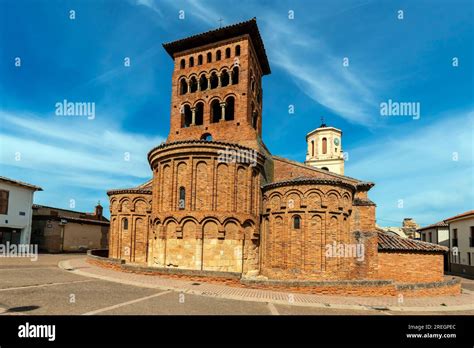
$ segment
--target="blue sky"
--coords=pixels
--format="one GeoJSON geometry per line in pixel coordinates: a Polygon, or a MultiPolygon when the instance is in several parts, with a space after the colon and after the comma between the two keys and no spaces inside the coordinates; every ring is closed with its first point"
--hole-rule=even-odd
{"type": "Polygon", "coordinates": [[[113,188],[136,186],[151,176],[145,153],[166,138],[169,126],[172,61],[160,44],[219,27],[219,19],[226,25],[256,17],[273,73],[263,79],[263,140],[274,154],[300,161],[305,159],[305,134],[319,126],[322,115],[328,124],[343,130],[342,146],[349,156],[345,169],[346,175],[377,183],[369,195],[377,204],[377,223],[383,226],[397,226],[405,216],[425,225],[473,208],[474,196],[473,147],[474,143],[473,50],[473,6],[470,0],[352,1],[339,0],[301,1],[220,1],[133,0],[29,1],[0,0],[0,174],[41,186],[45,190],[35,194],[35,203],[69,208],[73,198],[76,210],[91,211],[98,199],[108,208],[106,190],[113,188]],[[96,118],[55,116],[55,103],[64,101],[95,102],[96,118]],[[380,103],[390,100],[420,103],[420,118],[380,115],[380,103]],[[130,57],[131,67],[124,67],[124,57],[130,57]],[[295,114],[288,114],[288,105],[295,105],[295,114]],[[21,58],[21,66],[15,66],[16,57],[21,58]],[[349,66],[343,66],[344,57],[349,58],[349,66]],[[70,10],[75,11],[75,19],[70,19],[70,10]],[[458,59],[458,67],[453,66],[453,57],[458,59]],[[183,10],[185,19],[178,17],[183,10]]]}

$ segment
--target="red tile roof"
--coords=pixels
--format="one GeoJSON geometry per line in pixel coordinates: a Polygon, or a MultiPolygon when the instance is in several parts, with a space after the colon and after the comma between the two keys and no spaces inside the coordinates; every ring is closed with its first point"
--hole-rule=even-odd
{"type": "Polygon", "coordinates": [[[266,75],[271,73],[270,67],[262,39],[259,32],[255,17],[250,20],[234,24],[188,37],[172,42],[163,44],[163,46],[169,55],[174,58],[174,54],[180,52],[184,51],[216,42],[225,40],[247,34],[250,36],[252,42],[262,69],[263,75],[266,75]]]}
{"type": "Polygon", "coordinates": [[[447,252],[449,248],[431,243],[416,240],[408,238],[404,238],[382,232],[378,232],[378,251],[415,251],[438,252],[447,252]]]}
{"type": "Polygon", "coordinates": [[[417,231],[420,231],[429,229],[437,227],[446,227],[449,225],[443,221],[441,221],[424,227],[418,228],[417,231]]]}
{"type": "Polygon", "coordinates": [[[6,177],[0,176],[0,181],[6,182],[12,184],[19,186],[20,186],[31,189],[35,191],[43,191],[43,189],[41,187],[23,182],[18,180],[11,179],[6,177]]]}
{"type": "Polygon", "coordinates": [[[458,215],[452,217],[444,220],[444,222],[449,222],[460,218],[469,217],[467,216],[473,215],[474,217],[474,210],[469,210],[471,211],[468,211],[458,215]]]}

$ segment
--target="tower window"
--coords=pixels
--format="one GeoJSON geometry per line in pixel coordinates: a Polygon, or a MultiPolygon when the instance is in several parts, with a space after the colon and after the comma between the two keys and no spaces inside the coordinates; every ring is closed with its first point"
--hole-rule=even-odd
{"type": "Polygon", "coordinates": [[[327,153],[327,138],[323,138],[322,141],[322,153],[325,154],[327,153]]]}
{"type": "Polygon", "coordinates": [[[330,170],[326,167],[323,167],[320,169],[328,171],[330,170]]]}
{"type": "Polygon", "coordinates": [[[232,71],[232,84],[238,84],[239,80],[239,69],[238,67],[234,67],[232,71]]]}
{"type": "Polygon", "coordinates": [[[225,120],[234,120],[234,109],[235,101],[234,97],[228,97],[226,100],[225,116],[225,120]]]}
{"type": "Polygon", "coordinates": [[[194,59],[195,58],[191,57],[189,59],[189,67],[193,67],[194,65],[194,59]]]}
{"type": "Polygon", "coordinates": [[[186,128],[190,126],[192,122],[192,113],[191,109],[189,105],[184,105],[181,110],[182,116],[182,127],[186,128]]]}
{"type": "Polygon", "coordinates": [[[237,45],[235,48],[235,56],[240,56],[240,45],[237,45]]]}
{"type": "Polygon", "coordinates": [[[301,220],[300,216],[294,216],[293,219],[293,229],[300,229],[301,227],[301,220]]]}
{"type": "Polygon", "coordinates": [[[213,53],[209,52],[207,54],[207,63],[211,63],[212,61],[212,54],[213,53]]]}
{"type": "Polygon", "coordinates": [[[216,55],[216,61],[220,61],[221,59],[221,51],[219,50],[217,50],[216,55]]]}
{"type": "Polygon", "coordinates": [[[203,74],[203,76],[202,74],[199,80],[200,90],[203,91],[207,89],[208,87],[208,81],[207,77],[203,74]]]}
{"type": "Polygon", "coordinates": [[[230,48],[226,48],[225,53],[225,58],[230,58],[231,54],[231,50],[230,48]]]}
{"type": "Polygon", "coordinates": [[[204,56],[200,55],[198,57],[198,65],[202,65],[203,63],[203,57],[204,56]]]}
{"type": "Polygon", "coordinates": [[[314,149],[315,151],[314,146],[314,140],[312,140],[311,143],[311,156],[314,157],[314,149]]]}
{"type": "Polygon", "coordinates": [[[223,70],[223,72],[221,74],[221,86],[224,87],[228,85],[229,83],[229,72],[228,74],[227,70],[223,70]]]}
{"type": "Polygon", "coordinates": [[[256,111],[253,112],[252,121],[252,127],[255,129],[257,129],[258,125],[258,112],[256,111]]]}
{"type": "Polygon", "coordinates": [[[180,94],[182,95],[187,93],[188,87],[186,80],[186,78],[185,80],[184,78],[180,80],[180,94]]]}
{"type": "Polygon", "coordinates": [[[195,77],[194,76],[190,79],[189,86],[190,92],[193,93],[197,91],[197,81],[195,77]]]}
{"type": "Polygon", "coordinates": [[[212,141],[212,135],[210,133],[206,133],[201,136],[201,140],[210,141],[212,141]]]}
{"type": "Polygon", "coordinates": [[[211,89],[213,89],[217,88],[218,84],[218,78],[216,73],[214,71],[211,75],[210,80],[210,85],[211,89]]]}
{"type": "Polygon", "coordinates": [[[179,190],[179,199],[178,206],[179,210],[184,210],[185,208],[185,204],[186,194],[185,189],[184,187],[180,187],[179,190]]]}
{"type": "Polygon", "coordinates": [[[186,64],[185,63],[185,59],[181,59],[180,64],[180,68],[183,69],[184,69],[186,64]]]}
{"type": "Polygon", "coordinates": [[[200,102],[196,104],[195,111],[195,124],[198,125],[202,125],[203,123],[204,108],[204,104],[201,102],[200,102]]]}
{"type": "Polygon", "coordinates": [[[122,224],[123,222],[123,230],[128,230],[128,219],[126,218],[124,218],[122,224]]]}
{"type": "Polygon", "coordinates": [[[211,104],[211,123],[214,123],[219,122],[219,121],[221,117],[221,107],[219,101],[220,100],[213,100],[211,104]]]}

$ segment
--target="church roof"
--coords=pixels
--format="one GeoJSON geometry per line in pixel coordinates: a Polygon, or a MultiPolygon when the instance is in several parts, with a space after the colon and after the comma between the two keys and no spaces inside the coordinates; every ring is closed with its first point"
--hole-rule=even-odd
{"type": "Polygon", "coordinates": [[[249,20],[234,24],[195,35],[186,38],[163,44],[163,46],[169,55],[174,58],[174,54],[180,52],[224,40],[247,34],[249,35],[256,52],[259,61],[261,66],[263,75],[266,75],[271,73],[270,67],[261,36],[257,26],[256,17],[249,20]]]}
{"type": "Polygon", "coordinates": [[[399,236],[394,235],[383,232],[378,232],[378,250],[385,251],[414,251],[437,252],[447,252],[448,248],[440,245],[421,241],[408,238],[403,238],[399,236]]]}
{"type": "Polygon", "coordinates": [[[152,192],[152,180],[154,179],[149,179],[148,181],[142,184],[132,188],[116,189],[112,189],[106,192],[109,195],[128,193],[134,193],[151,194],[152,192]]]}

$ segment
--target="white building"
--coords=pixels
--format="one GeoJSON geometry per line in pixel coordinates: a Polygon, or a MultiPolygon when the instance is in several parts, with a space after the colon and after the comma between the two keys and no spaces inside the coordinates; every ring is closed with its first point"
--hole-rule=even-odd
{"type": "Polygon", "coordinates": [[[11,244],[30,244],[32,219],[32,214],[33,196],[35,191],[42,191],[42,188],[40,187],[0,176],[0,244],[5,244],[8,242],[11,244]]]}
{"type": "Polygon", "coordinates": [[[441,220],[440,222],[417,229],[421,240],[424,241],[441,245],[449,248],[449,229],[448,224],[441,220]]]}
{"type": "Polygon", "coordinates": [[[474,210],[466,212],[444,220],[449,226],[449,231],[450,251],[449,255],[450,263],[450,271],[454,273],[464,274],[474,276],[474,210]]]}

